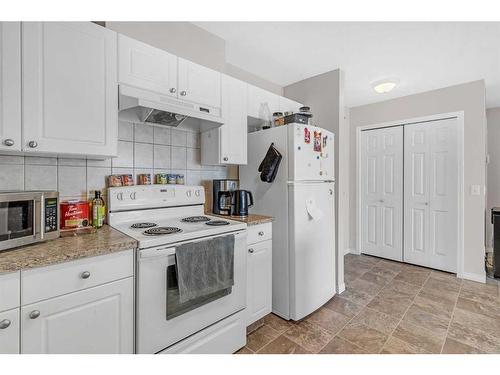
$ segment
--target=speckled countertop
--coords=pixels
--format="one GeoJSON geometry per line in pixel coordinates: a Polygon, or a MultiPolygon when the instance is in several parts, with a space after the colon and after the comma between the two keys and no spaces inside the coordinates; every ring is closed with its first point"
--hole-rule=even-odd
{"type": "Polygon", "coordinates": [[[229,219],[229,220],[233,220],[243,222],[247,224],[249,226],[263,224],[268,222],[272,222],[274,219],[273,217],[269,216],[253,214],[250,214],[246,217],[235,216],[231,216],[217,215],[212,213],[208,213],[211,215],[229,219]]]}
{"type": "Polygon", "coordinates": [[[102,255],[121,251],[137,247],[137,241],[106,225],[100,229],[92,233],[82,234],[64,237],[49,241],[0,252],[0,274],[20,270],[46,266],[87,257],[102,255]]]}

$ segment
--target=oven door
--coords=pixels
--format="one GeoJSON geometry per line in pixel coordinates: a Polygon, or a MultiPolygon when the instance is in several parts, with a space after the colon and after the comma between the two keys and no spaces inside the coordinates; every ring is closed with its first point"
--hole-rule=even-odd
{"type": "Polygon", "coordinates": [[[41,203],[42,195],[38,193],[8,193],[10,194],[0,195],[0,250],[26,245],[40,240],[42,235],[41,226],[41,203]]]}
{"type": "MultiPolygon", "coordinates": [[[[246,304],[246,231],[230,232],[218,236],[234,234],[235,238],[234,247],[234,285],[230,288],[180,304],[177,286],[175,255],[175,246],[183,243],[167,246],[140,250],[138,256],[137,285],[137,322],[136,327],[137,353],[156,353],[224,318],[245,308],[246,304]]],[[[203,238],[195,241],[203,241],[217,236],[203,238]]]]}

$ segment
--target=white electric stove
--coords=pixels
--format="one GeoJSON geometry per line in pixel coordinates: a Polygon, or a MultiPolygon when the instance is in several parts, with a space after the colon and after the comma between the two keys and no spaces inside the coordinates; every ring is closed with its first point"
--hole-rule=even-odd
{"type": "Polygon", "coordinates": [[[232,353],[246,344],[246,328],[243,311],[246,305],[246,224],[244,223],[204,214],[205,193],[202,186],[169,185],[142,185],[144,186],[114,187],[108,189],[108,221],[109,225],[138,241],[136,284],[136,353],[169,353],[173,352],[216,353],[232,353]],[[180,303],[177,281],[176,255],[176,247],[183,244],[207,240],[224,236],[234,236],[234,285],[228,289],[184,303],[180,303]]]}

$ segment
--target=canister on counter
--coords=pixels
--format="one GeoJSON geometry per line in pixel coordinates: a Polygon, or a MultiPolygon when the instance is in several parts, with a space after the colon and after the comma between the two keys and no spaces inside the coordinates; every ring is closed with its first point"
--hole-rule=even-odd
{"type": "Polygon", "coordinates": [[[177,179],[177,175],[175,174],[167,174],[167,183],[170,184],[176,184],[177,179]]]}
{"type": "Polygon", "coordinates": [[[134,180],[132,174],[123,174],[125,175],[121,175],[122,183],[123,186],[133,186],[134,184],[134,180]]]}
{"type": "Polygon", "coordinates": [[[137,176],[138,180],[138,185],[150,185],[151,183],[151,174],[140,174],[137,176]]]}
{"type": "Polygon", "coordinates": [[[89,225],[90,221],[89,203],[86,201],[77,201],[76,200],[72,201],[60,202],[60,227],[62,230],[67,229],[73,229],[86,227],[89,225]]]}
{"type": "Polygon", "coordinates": [[[155,179],[156,184],[167,184],[167,174],[163,173],[157,173],[155,179]]]}
{"type": "Polygon", "coordinates": [[[108,183],[110,187],[117,187],[122,186],[122,179],[120,175],[110,175],[108,179],[108,183]]]}
{"type": "Polygon", "coordinates": [[[178,174],[176,177],[176,184],[180,185],[184,185],[185,181],[184,176],[183,174],[178,174]]]}

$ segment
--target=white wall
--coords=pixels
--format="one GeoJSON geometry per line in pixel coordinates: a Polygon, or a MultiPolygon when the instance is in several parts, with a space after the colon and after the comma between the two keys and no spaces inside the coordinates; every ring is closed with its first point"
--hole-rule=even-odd
{"type": "Polygon", "coordinates": [[[278,85],[252,74],[230,64],[226,64],[226,48],[225,41],[221,38],[189,22],[151,22],[106,22],[105,26],[113,30],[181,57],[229,75],[280,95],[282,94],[282,87],[278,85]]]}
{"type": "Polygon", "coordinates": [[[343,265],[344,248],[348,237],[348,228],[343,226],[347,222],[342,217],[348,210],[348,145],[349,129],[344,117],[343,90],[344,75],[342,71],[334,70],[298,82],[288,86],[284,87],[284,96],[310,106],[313,113],[313,124],[335,133],[335,174],[336,186],[335,190],[336,218],[336,227],[331,229],[336,231],[337,264],[338,284],[342,291],[344,286],[343,265]],[[345,149],[340,146],[346,145],[345,149]]]}
{"type": "Polygon", "coordinates": [[[489,162],[487,169],[487,184],[486,229],[486,247],[490,250],[492,247],[492,225],[490,219],[490,211],[492,207],[500,207],[500,107],[488,109],[486,113],[487,117],[487,131],[489,162]]]}
{"type": "Polygon", "coordinates": [[[474,184],[486,187],[486,172],[485,161],[486,139],[485,98],[485,82],[481,80],[390,100],[372,104],[351,108],[350,113],[351,136],[350,145],[350,229],[351,247],[355,249],[356,237],[356,127],[449,112],[464,111],[464,175],[465,185],[464,208],[465,213],[464,222],[464,275],[484,277],[484,271],[485,195],[471,196],[469,187],[474,184]]]}

